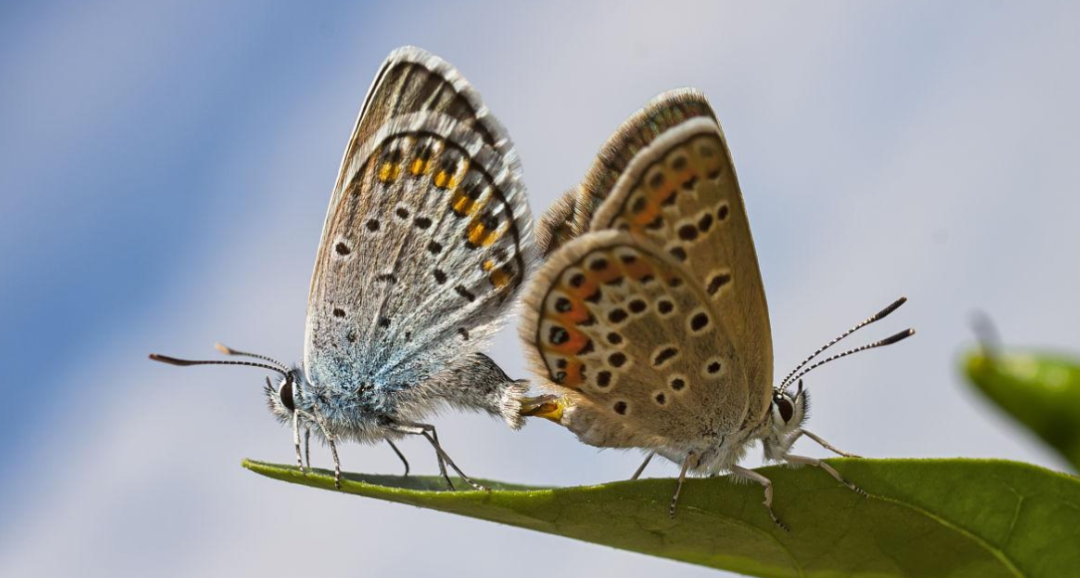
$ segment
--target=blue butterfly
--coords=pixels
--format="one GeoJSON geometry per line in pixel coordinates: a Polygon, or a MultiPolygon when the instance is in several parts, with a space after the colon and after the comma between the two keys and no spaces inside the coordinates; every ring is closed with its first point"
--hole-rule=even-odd
{"type": "Polygon", "coordinates": [[[302,471],[300,429],[305,429],[305,447],[313,430],[332,450],[338,487],[342,476],[335,443],[342,439],[368,443],[387,440],[409,468],[393,441],[407,435],[423,435],[436,450],[440,472],[453,489],[445,467],[450,467],[477,489],[441,448],[434,427],[422,421],[442,407],[482,411],[503,419],[515,429],[521,426],[527,381],[510,379],[492,360],[480,352],[485,342],[500,326],[534,260],[532,222],[516,153],[504,127],[490,114],[477,93],[451,65],[436,56],[409,46],[392,52],[379,71],[366,98],[347,147],[326,218],[310,287],[302,366],[288,367],[267,357],[217,346],[224,353],[261,361],[193,361],[152,354],[151,359],[176,365],[225,364],[255,366],[281,374],[275,386],[268,377],[265,390],[272,413],[292,428],[297,462],[302,471]]]}

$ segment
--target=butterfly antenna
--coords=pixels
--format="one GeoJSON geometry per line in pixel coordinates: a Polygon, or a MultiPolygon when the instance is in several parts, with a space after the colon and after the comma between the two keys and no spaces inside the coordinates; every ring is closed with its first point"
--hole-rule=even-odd
{"type": "Polygon", "coordinates": [[[201,365],[230,365],[256,367],[271,370],[279,373],[288,379],[289,373],[285,369],[269,364],[245,361],[198,360],[190,360],[182,359],[156,354],[149,354],[151,360],[182,367],[201,365]]]}
{"type": "Polygon", "coordinates": [[[241,351],[230,348],[219,342],[214,344],[215,349],[226,355],[248,357],[265,361],[274,364],[284,371],[288,370],[287,366],[276,360],[267,356],[248,352],[241,351]]]}
{"type": "Polygon", "coordinates": [[[813,364],[795,375],[794,380],[799,379],[814,369],[828,363],[855,353],[889,345],[899,342],[915,334],[915,330],[910,328],[896,334],[876,342],[864,345],[829,357],[813,364]]]}
{"type": "Polygon", "coordinates": [[[820,354],[853,333],[862,328],[884,318],[893,312],[901,306],[907,301],[907,297],[901,297],[888,306],[869,318],[863,321],[821,347],[805,359],[789,373],[781,383],[779,387],[780,390],[786,390],[787,385],[793,381],[793,376],[820,354]]]}

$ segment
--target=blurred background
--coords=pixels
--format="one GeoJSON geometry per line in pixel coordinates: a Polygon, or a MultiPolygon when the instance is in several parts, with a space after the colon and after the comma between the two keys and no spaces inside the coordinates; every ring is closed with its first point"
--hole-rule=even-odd
{"type": "MultiPolygon", "coordinates": [[[[150,351],[193,357],[212,356],[215,340],[295,362],[300,358],[309,277],[331,187],[359,105],[382,59],[397,45],[416,44],[449,59],[474,84],[517,141],[535,214],[581,178],[599,147],[622,120],[659,91],[685,85],[705,90],[724,125],[743,187],[770,304],[779,376],[826,340],[903,294],[911,303],[861,340],[916,326],[916,338],[818,370],[806,382],[816,398],[809,428],[847,451],[875,457],[999,457],[1063,468],[1057,457],[966,388],[956,369],[957,353],[973,341],[967,318],[974,308],[990,311],[1008,343],[1080,350],[1080,226],[1080,68],[1080,6],[1075,3],[938,2],[756,4],[703,2],[579,3],[333,3],[87,0],[80,2],[5,2],[0,9],[0,319],[4,456],[0,464],[0,576],[221,576],[266,574],[428,576],[454,568],[476,576],[621,575],[716,576],[709,570],[453,516],[269,481],[240,468],[242,457],[291,463],[291,434],[266,413],[260,372],[230,368],[172,368],[146,361],[150,351]]],[[[585,484],[627,478],[641,460],[638,453],[594,450],[546,421],[514,433],[485,416],[447,415],[434,419],[448,452],[472,475],[529,484],[585,484]]],[[[384,446],[343,448],[342,462],[349,471],[400,473],[398,459],[384,446]]],[[[496,339],[492,354],[513,376],[526,376],[513,326],[496,339]]],[[[402,443],[417,473],[435,474],[435,457],[421,440],[402,443]]],[[[674,476],[673,464],[652,465],[651,476],[674,476]]],[[[319,447],[314,460],[328,467],[329,455],[319,447]]],[[[823,456],[821,448],[802,442],[803,452],[823,456]]]]}

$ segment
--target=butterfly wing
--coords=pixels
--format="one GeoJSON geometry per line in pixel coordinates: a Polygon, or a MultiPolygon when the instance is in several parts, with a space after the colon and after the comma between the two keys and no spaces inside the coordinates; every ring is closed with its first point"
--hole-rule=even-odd
{"type": "Polygon", "coordinates": [[[769,403],[772,381],[772,341],[767,305],[753,241],[741,193],[726,142],[719,126],[712,116],[702,116],[689,119],[668,129],[637,154],[619,177],[606,201],[597,210],[590,225],[591,230],[617,229],[629,231],[639,238],[650,241],[689,270],[717,311],[739,350],[739,357],[751,382],[753,412],[764,412],[769,403]]]}
{"type": "Polygon", "coordinates": [[[546,210],[537,222],[536,237],[537,247],[539,255],[545,258],[567,242],[581,234],[574,229],[575,215],[579,191],[576,187],[568,190],[556,200],[554,204],[546,210]]]}
{"type": "Polygon", "coordinates": [[[569,426],[588,443],[608,447],[653,447],[706,440],[739,430],[748,417],[746,369],[713,303],[681,265],[647,242],[625,232],[605,231],[585,234],[562,247],[541,268],[529,286],[521,332],[536,372],[572,395],[576,409],[586,408],[587,423],[569,426]]]}
{"type": "Polygon", "coordinates": [[[715,114],[702,93],[692,89],[677,89],[662,93],[648,102],[621,125],[604,144],[580,185],[574,227],[579,235],[589,230],[593,216],[598,207],[609,197],[617,181],[637,154],[666,131],[692,118],[715,118],[715,114]]]}
{"type": "Polygon", "coordinates": [[[307,317],[304,364],[312,383],[357,387],[374,386],[393,390],[405,388],[442,370],[451,359],[476,351],[493,330],[519,287],[532,258],[531,220],[512,144],[463,78],[444,61],[414,48],[394,52],[384,66],[366,100],[345,157],[326,220],[313,275],[307,317]]]}

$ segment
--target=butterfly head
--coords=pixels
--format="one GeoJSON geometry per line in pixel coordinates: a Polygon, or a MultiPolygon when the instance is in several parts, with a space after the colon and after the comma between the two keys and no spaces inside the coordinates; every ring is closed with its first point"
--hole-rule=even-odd
{"type": "Polygon", "coordinates": [[[804,389],[801,379],[794,395],[783,389],[779,388],[775,389],[770,407],[773,432],[782,438],[792,434],[801,428],[808,416],[809,404],[809,393],[804,389]]]}
{"type": "Polygon", "coordinates": [[[284,422],[292,420],[299,400],[304,391],[305,382],[301,370],[295,367],[289,369],[282,377],[278,379],[276,384],[267,376],[264,392],[267,397],[267,402],[271,412],[280,420],[284,422]]]}

